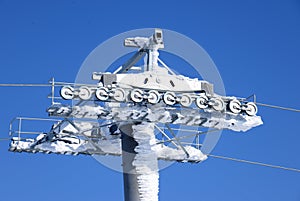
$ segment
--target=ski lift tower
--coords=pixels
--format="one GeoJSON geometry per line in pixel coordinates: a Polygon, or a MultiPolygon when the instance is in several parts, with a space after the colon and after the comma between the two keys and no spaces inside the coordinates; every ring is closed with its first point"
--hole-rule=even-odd
{"type": "Polygon", "coordinates": [[[51,79],[52,93],[52,105],[46,110],[53,119],[31,118],[16,117],[11,123],[10,128],[12,139],[9,151],[35,153],[39,152],[44,153],[100,155],[107,155],[122,156],[122,161],[124,184],[125,201],[158,201],[158,187],[159,175],[158,160],[198,163],[207,159],[207,154],[202,152],[200,135],[209,133],[215,130],[227,129],[239,132],[248,130],[263,123],[257,114],[257,108],[255,102],[247,99],[228,96],[222,96],[215,93],[213,85],[207,81],[175,74],[159,57],[159,49],[164,48],[163,33],[161,29],[155,29],[153,35],[149,37],[143,37],[125,38],[124,46],[138,48],[137,52],[126,62],[114,72],[96,72],[92,74],[92,79],[98,82],[94,84],[56,82],[51,79]],[[23,130],[22,125],[29,121],[46,121],[51,123],[51,130],[43,133],[23,130]],[[145,60],[143,66],[135,66],[141,59],[145,60]],[[60,88],[60,97],[55,96],[56,87],[60,88]],[[54,101],[61,98],[65,99],[60,103],[54,101]],[[64,103],[73,100],[73,105],[64,103]],[[186,129],[180,129],[183,124],[186,129]],[[33,134],[30,138],[27,134],[33,134]]]}

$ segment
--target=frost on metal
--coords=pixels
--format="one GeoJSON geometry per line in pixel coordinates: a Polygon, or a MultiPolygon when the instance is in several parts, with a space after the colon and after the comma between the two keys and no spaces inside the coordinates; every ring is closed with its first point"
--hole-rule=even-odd
{"type": "Polygon", "coordinates": [[[156,144],[156,140],[154,134],[154,124],[150,123],[141,123],[143,124],[133,126],[133,132],[132,134],[135,140],[138,144],[135,149],[136,153],[137,153],[133,162],[133,166],[136,168],[138,188],[140,199],[142,201],[158,201],[159,183],[158,163],[157,159],[158,157],[157,153],[152,146],[156,144]]]}
{"type": "Polygon", "coordinates": [[[246,131],[252,128],[263,124],[261,117],[256,115],[250,116],[246,114],[236,114],[228,112],[225,114],[207,109],[200,111],[195,109],[179,108],[181,109],[171,108],[167,108],[163,105],[154,105],[140,106],[138,105],[122,107],[112,107],[92,106],[88,105],[71,107],[58,104],[48,107],[48,113],[52,116],[66,116],[78,118],[104,119],[109,120],[114,119],[120,121],[143,121],[156,123],[157,122],[163,123],[182,124],[193,126],[200,126],[219,129],[227,129],[235,131],[246,131]]]}
{"type": "MultiPolygon", "coordinates": [[[[104,107],[97,105],[87,105],[71,107],[60,104],[55,104],[48,108],[48,112],[50,116],[59,116],[73,118],[97,120],[104,119],[108,122],[117,121],[134,121],[139,122],[158,123],[183,124],[193,126],[199,126],[220,129],[227,129],[237,131],[246,131],[263,123],[260,116],[251,116],[243,114],[223,114],[206,110],[199,112],[199,111],[184,109],[170,109],[159,105],[116,107],[104,107]]],[[[17,137],[13,137],[10,147],[11,151],[39,152],[48,153],[73,154],[104,155],[121,155],[121,142],[119,133],[109,133],[107,126],[101,127],[97,121],[92,122],[84,121],[73,121],[66,119],[53,125],[49,133],[41,133],[36,138],[26,139],[21,139],[17,137]]],[[[202,154],[200,150],[190,146],[184,146],[189,153],[189,159],[183,150],[167,146],[163,144],[153,145],[152,149],[156,152],[158,158],[165,160],[182,161],[199,162],[205,160],[206,156],[202,154]]]]}
{"type": "MultiPolygon", "coordinates": [[[[72,122],[64,121],[58,129],[54,129],[49,133],[41,133],[35,138],[25,138],[13,137],[10,146],[10,151],[18,152],[41,153],[52,153],[70,155],[76,155],[80,154],[89,155],[110,155],[121,156],[121,142],[120,135],[104,135],[105,129],[97,133],[98,137],[95,137],[95,133],[91,129],[98,125],[94,123],[82,122],[72,122]],[[99,137],[100,134],[103,137],[99,137]]],[[[182,149],[168,147],[162,144],[157,144],[158,140],[151,135],[151,140],[148,145],[156,156],[156,160],[158,159],[170,161],[195,162],[200,162],[208,158],[199,150],[190,146],[184,146],[189,153],[189,157],[188,158],[182,149]]],[[[135,135],[135,139],[139,140],[143,135],[139,136],[135,135]]],[[[136,125],[136,128],[144,127],[136,125]]],[[[137,148],[137,151],[142,148],[137,148]]]]}
{"type": "Polygon", "coordinates": [[[72,155],[84,154],[89,155],[97,154],[102,155],[110,154],[111,155],[121,155],[121,148],[120,139],[114,136],[103,136],[99,138],[98,134],[91,130],[99,125],[95,123],[86,122],[82,122],[60,121],[52,126],[56,129],[51,129],[50,133],[42,133],[38,135],[35,139],[24,139],[17,137],[13,137],[10,146],[10,151],[37,153],[35,152],[48,153],[52,153],[72,155]],[[97,138],[94,136],[97,135],[97,138]]]}
{"type": "MultiPolygon", "coordinates": [[[[227,129],[235,131],[245,131],[262,124],[261,117],[256,115],[252,116],[244,114],[236,114],[230,113],[224,114],[206,109],[202,111],[186,109],[184,108],[177,109],[165,107],[161,104],[153,105],[131,105],[124,107],[117,107],[113,104],[107,104],[106,108],[99,105],[85,105],[72,107],[59,104],[54,104],[47,109],[50,116],[67,117],[68,118],[54,124],[49,133],[40,133],[36,138],[24,139],[17,137],[12,138],[10,149],[12,151],[16,151],[68,154],[107,155],[121,155],[121,142],[119,133],[109,133],[107,126],[101,127],[97,121],[103,119],[109,122],[117,121],[122,122],[141,122],[156,123],[183,124],[191,126],[199,126],[218,129],[227,129]],[[76,121],[76,119],[89,119],[94,122],[84,121],[76,121]],[[69,118],[76,118],[73,122],[69,118]]],[[[183,150],[167,146],[163,144],[153,144],[152,150],[155,150],[158,159],[176,161],[199,162],[205,160],[207,156],[202,154],[200,150],[192,146],[184,146],[185,150],[190,153],[188,158],[183,150]]]]}

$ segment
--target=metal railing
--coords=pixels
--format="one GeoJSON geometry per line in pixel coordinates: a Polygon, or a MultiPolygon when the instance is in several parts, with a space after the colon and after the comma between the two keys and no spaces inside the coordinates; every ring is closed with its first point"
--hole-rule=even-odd
{"type": "Polygon", "coordinates": [[[53,122],[53,124],[58,122],[62,120],[57,119],[41,118],[23,117],[15,117],[10,121],[9,128],[9,136],[11,137],[15,137],[13,136],[17,135],[17,141],[21,141],[22,140],[21,135],[37,135],[46,132],[38,131],[25,131],[23,130],[23,126],[24,122],[29,121],[44,121],[53,122]],[[14,125],[17,125],[17,128],[14,128],[14,125]]]}

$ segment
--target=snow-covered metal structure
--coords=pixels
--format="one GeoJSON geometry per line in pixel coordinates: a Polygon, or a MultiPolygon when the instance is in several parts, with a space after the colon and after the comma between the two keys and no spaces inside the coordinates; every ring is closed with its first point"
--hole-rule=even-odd
{"type": "Polygon", "coordinates": [[[125,39],[124,45],[130,47],[135,47],[140,48],[132,58],[113,73],[105,72],[96,72],[91,76],[95,80],[99,80],[98,86],[83,86],[74,89],[72,86],[64,86],[61,90],[61,96],[65,99],[71,99],[78,98],[82,100],[90,100],[93,94],[99,101],[107,101],[140,103],[144,102],[154,104],[156,104],[162,101],[168,106],[179,104],[184,107],[190,107],[194,102],[199,109],[211,109],[215,111],[226,112],[228,111],[235,114],[245,113],[250,116],[254,116],[257,112],[257,108],[255,103],[238,99],[234,97],[226,97],[215,94],[213,88],[213,84],[206,81],[195,78],[191,78],[180,75],[176,75],[173,71],[162,62],[163,66],[159,66],[158,62],[162,60],[158,59],[159,54],[158,49],[164,48],[162,30],[156,29],[154,34],[150,38],[138,37],[125,39]],[[131,69],[140,69],[134,66],[136,62],[145,56],[146,61],[142,73],[126,73],[131,69]]]}
{"type": "Polygon", "coordinates": [[[158,159],[171,161],[190,162],[200,162],[206,159],[207,155],[201,151],[201,145],[200,135],[211,132],[211,130],[199,130],[199,128],[209,128],[214,130],[227,129],[238,131],[246,131],[263,123],[258,115],[255,100],[251,103],[248,99],[219,95],[214,92],[213,84],[206,81],[175,74],[159,57],[159,49],[164,48],[163,33],[161,29],[156,29],[153,35],[148,37],[125,38],[124,45],[128,47],[135,47],[139,50],[124,64],[113,72],[96,72],[91,75],[93,80],[98,82],[94,84],[56,82],[51,79],[52,91],[52,103],[46,112],[54,119],[28,118],[17,117],[11,122],[10,131],[11,138],[10,151],[18,152],[43,153],[102,155],[114,155],[123,157],[123,163],[125,194],[125,201],[158,200],[158,159]],[[24,131],[21,125],[31,121],[38,121],[49,122],[49,132],[24,131]],[[177,131],[182,131],[180,125],[190,126],[190,129],[185,129],[185,133],[193,132],[189,135],[177,135],[177,131]],[[60,103],[56,102],[60,98],[55,96],[56,87],[60,87],[60,95],[64,100],[60,103]],[[144,66],[134,66],[140,59],[144,59],[144,66]],[[62,104],[71,99],[75,104],[62,104]]]}

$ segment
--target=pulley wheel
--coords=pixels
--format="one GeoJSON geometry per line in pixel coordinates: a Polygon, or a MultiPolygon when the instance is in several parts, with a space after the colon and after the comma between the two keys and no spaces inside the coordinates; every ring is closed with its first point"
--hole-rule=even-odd
{"type": "Polygon", "coordinates": [[[155,104],[159,102],[160,98],[160,94],[155,90],[150,90],[148,93],[148,102],[152,104],[155,104]]]}
{"type": "Polygon", "coordinates": [[[196,100],[196,105],[199,107],[197,108],[204,109],[208,107],[208,97],[205,95],[201,95],[197,97],[196,100]]]}
{"type": "Polygon", "coordinates": [[[65,86],[61,88],[60,93],[61,97],[66,100],[70,100],[74,98],[74,88],[70,86],[65,86]]]}
{"type": "Polygon", "coordinates": [[[239,114],[241,111],[241,105],[240,101],[239,101],[236,99],[232,100],[229,102],[229,108],[231,112],[235,114],[239,114]]]}
{"type": "Polygon", "coordinates": [[[163,100],[165,104],[170,105],[174,105],[176,102],[176,96],[174,92],[166,92],[163,96],[163,100]]]}
{"type": "Polygon", "coordinates": [[[245,111],[247,115],[248,114],[249,116],[253,116],[257,114],[258,109],[255,103],[251,102],[249,102],[245,105],[247,106],[245,111]]]}
{"type": "Polygon", "coordinates": [[[125,93],[124,89],[120,88],[118,88],[114,90],[114,94],[113,97],[116,101],[120,102],[125,101],[126,97],[126,93],[125,93]]]}
{"type": "Polygon", "coordinates": [[[212,98],[211,101],[213,102],[212,107],[213,109],[217,111],[221,111],[225,109],[225,104],[223,100],[221,98],[217,97],[218,98],[212,98]]]}
{"type": "Polygon", "coordinates": [[[79,92],[78,95],[80,99],[85,100],[89,100],[91,98],[92,94],[92,93],[91,89],[87,88],[89,87],[83,86],[79,88],[79,92]]]}
{"type": "Polygon", "coordinates": [[[184,94],[181,96],[180,103],[181,105],[185,107],[189,107],[192,103],[192,99],[190,95],[188,94],[184,94]]]}
{"type": "Polygon", "coordinates": [[[95,94],[97,99],[99,99],[101,101],[105,101],[109,99],[109,90],[107,88],[103,87],[97,89],[95,94]]]}
{"type": "Polygon", "coordinates": [[[138,103],[142,102],[143,100],[143,91],[139,89],[133,89],[130,94],[130,97],[133,102],[138,103]]]}

